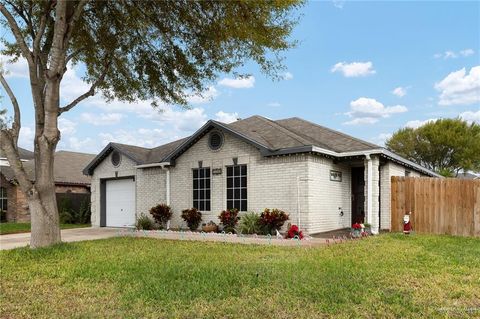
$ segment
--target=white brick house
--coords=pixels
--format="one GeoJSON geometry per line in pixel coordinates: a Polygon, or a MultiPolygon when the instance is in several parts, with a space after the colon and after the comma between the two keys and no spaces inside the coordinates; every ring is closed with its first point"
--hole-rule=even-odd
{"type": "Polygon", "coordinates": [[[231,124],[209,121],[190,137],[151,149],[114,143],[107,145],[97,157],[85,168],[84,173],[91,176],[92,224],[96,226],[131,226],[140,213],[148,214],[150,208],[160,203],[168,203],[174,212],[172,226],[185,226],[179,215],[184,208],[196,207],[202,211],[203,222],[218,221],[217,217],[222,210],[235,207],[242,211],[261,211],[265,208],[278,208],[290,213],[290,221],[311,234],[349,227],[353,222],[362,221],[370,223],[374,232],[390,228],[390,176],[419,175],[438,176],[433,172],[378,146],[298,118],[273,121],[257,115],[231,124]]]}

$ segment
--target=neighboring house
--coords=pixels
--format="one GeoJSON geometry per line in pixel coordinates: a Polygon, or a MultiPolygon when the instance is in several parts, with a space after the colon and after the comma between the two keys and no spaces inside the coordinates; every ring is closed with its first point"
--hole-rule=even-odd
{"type": "MultiPolygon", "coordinates": [[[[23,197],[19,188],[18,188],[13,184],[10,181],[13,176],[13,172],[10,167],[8,160],[4,151],[0,148],[0,211],[7,212],[9,205],[11,210],[16,210],[15,206],[16,198],[19,197],[23,197]]],[[[34,153],[28,150],[19,147],[18,150],[21,162],[25,162],[34,159],[34,153]]]]}
{"type": "MultiPolygon", "coordinates": [[[[83,175],[82,170],[96,155],[82,153],[63,151],[59,151],[55,153],[54,170],[54,178],[57,196],[61,194],[90,194],[90,177],[83,175]]],[[[7,221],[27,222],[30,221],[30,216],[28,204],[26,197],[17,185],[13,171],[9,165],[0,166],[0,190],[2,209],[7,212],[6,217],[7,221]]],[[[31,181],[35,181],[35,162],[32,158],[23,162],[24,167],[31,181]]],[[[19,152],[22,155],[26,150],[20,149],[19,152]]]]}
{"type": "Polygon", "coordinates": [[[457,178],[462,179],[480,179],[480,176],[473,173],[467,172],[460,172],[457,176],[457,178]]]}
{"type": "Polygon", "coordinates": [[[292,118],[274,121],[260,116],[255,116],[229,124],[210,120],[190,137],[151,149],[115,143],[109,143],[84,170],[85,174],[92,176],[91,192],[92,226],[132,226],[140,213],[147,213],[151,207],[160,203],[167,203],[173,208],[172,226],[185,225],[179,216],[183,209],[195,207],[202,211],[204,222],[212,221],[219,222],[217,217],[223,209],[238,208],[241,212],[252,211],[262,212],[264,208],[278,208],[290,213],[290,222],[298,225],[310,234],[350,227],[352,222],[363,221],[371,223],[373,231],[390,228],[390,176],[438,176],[437,174],[381,147],[299,118],[292,118]]]}

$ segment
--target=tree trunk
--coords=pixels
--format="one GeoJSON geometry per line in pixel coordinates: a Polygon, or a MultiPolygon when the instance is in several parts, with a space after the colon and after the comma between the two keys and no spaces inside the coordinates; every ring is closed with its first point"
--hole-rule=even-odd
{"type": "Polygon", "coordinates": [[[48,79],[45,90],[44,119],[44,123],[37,123],[36,127],[34,149],[35,147],[35,185],[33,193],[30,197],[29,203],[32,227],[31,232],[31,248],[47,246],[61,242],[60,226],[59,223],[59,216],[56,199],[54,176],[54,156],[56,147],[60,137],[60,133],[58,129],[58,115],[59,103],[60,77],[55,76],[53,79],[48,79]]]}
{"type": "Polygon", "coordinates": [[[37,183],[35,188],[38,192],[30,195],[29,206],[31,217],[31,237],[30,244],[31,248],[44,247],[61,242],[61,237],[59,223],[59,215],[57,210],[57,206],[54,185],[39,185],[37,183]],[[53,191],[51,190],[53,186],[53,191]]]}

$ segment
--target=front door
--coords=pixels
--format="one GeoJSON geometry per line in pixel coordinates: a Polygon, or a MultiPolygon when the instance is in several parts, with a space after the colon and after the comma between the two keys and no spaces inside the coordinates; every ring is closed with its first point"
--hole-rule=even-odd
{"type": "Polygon", "coordinates": [[[364,171],[364,167],[353,167],[351,171],[352,185],[352,218],[351,223],[363,223],[365,216],[365,207],[364,209],[365,201],[365,195],[364,190],[365,184],[364,171]]]}

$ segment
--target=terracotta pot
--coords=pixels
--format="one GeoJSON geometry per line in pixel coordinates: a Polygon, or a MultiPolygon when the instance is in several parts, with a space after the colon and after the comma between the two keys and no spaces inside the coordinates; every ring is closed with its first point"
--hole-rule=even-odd
{"type": "Polygon", "coordinates": [[[206,226],[202,226],[202,231],[205,232],[217,232],[218,228],[218,226],[216,225],[204,225],[206,226]]]}

